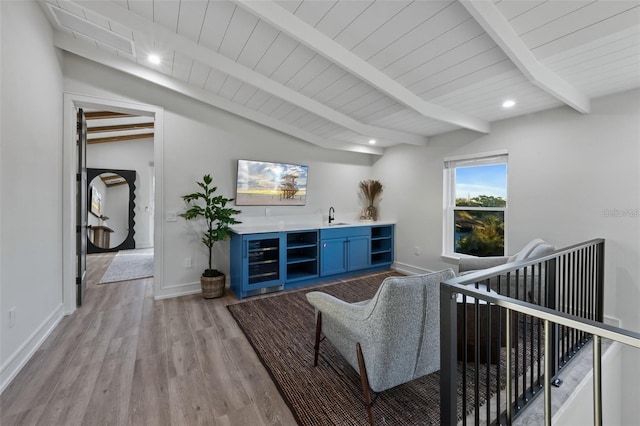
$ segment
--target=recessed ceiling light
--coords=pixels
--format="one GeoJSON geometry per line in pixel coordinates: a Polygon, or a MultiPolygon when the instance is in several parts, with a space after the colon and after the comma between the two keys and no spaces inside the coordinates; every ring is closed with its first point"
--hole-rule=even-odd
{"type": "Polygon", "coordinates": [[[369,144],[376,144],[376,140],[374,139],[370,139],[369,142],[369,144]]]}
{"type": "Polygon", "coordinates": [[[502,105],[503,108],[513,108],[511,107],[515,106],[515,101],[513,100],[507,100],[503,102],[502,105]]]}
{"type": "Polygon", "coordinates": [[[159,56],[155,54],[149,54],[148,59],[152,64],[156,65],[160,64],[161,61],[159,56]]]}

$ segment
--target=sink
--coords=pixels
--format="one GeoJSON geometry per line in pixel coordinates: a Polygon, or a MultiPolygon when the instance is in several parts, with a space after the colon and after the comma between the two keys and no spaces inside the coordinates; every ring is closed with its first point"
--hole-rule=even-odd
{"type": "Polygon", "coordinates": [[[342,226],[346,225],[350,225],[350,223],[347,223],[341,222],[339,223],[332,223],[328,225],[331,226],[338,226],[342,225],[342,226]]]}

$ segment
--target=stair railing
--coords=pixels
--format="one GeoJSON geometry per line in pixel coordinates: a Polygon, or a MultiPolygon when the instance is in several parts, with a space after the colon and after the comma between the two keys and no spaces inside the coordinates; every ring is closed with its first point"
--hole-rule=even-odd
{"type": "Polygon", "coordinates": [[[594,425],[602,424],[601,381],[601,338],[606,338],[640,348],[640,334],[608,325],[603,323],[604,240],[597,239],[559,250],[547,256],[533,260],[517,262],[461,276],[441,283],[441,424],[453,424],[458,422],[458,394],[460,393],[462,412],[461,424],[466,425],[468,413],[473,413],[475,423],[508,424],[536,397],[544,391],[545,424],[551,424],[551,396],[550,387],[558,373],[593,336],[594,400],[594,425]]]}

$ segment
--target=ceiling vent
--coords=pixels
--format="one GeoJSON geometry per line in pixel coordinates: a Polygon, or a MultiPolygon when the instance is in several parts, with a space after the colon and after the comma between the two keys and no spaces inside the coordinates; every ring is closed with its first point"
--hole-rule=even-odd
{"type": "Polygon", "coordinates": [[[112,47],[127,54],[134,56],[134,47],[132,41],[115,33],[90,22],[80,17],[50,4],[48,4],[59,26],[61,27],[83,35],[98,42],[112,47]]]}

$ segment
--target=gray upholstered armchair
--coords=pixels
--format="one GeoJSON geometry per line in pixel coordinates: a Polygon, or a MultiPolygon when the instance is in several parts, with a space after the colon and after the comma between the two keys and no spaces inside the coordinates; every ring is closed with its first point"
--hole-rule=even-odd
{"type": "Polygon", "coordinates": [[[429,274],[403,277],[389,277],[385,279],[372,299],[356,303],[348,303],[322,292],[315,291],[307,294],[307,299],[316,309],[316,339],[314,365],[317,365],[321,333],[329,340],[356,371],[360,374],[369,423],[373,424],[372,404],[370,391],[379,392],[410,381],[440,369],[440,319],[439,306],[440,282],[453,278],[456,274],[450,269],[429,274]]]}
{"type": "Polygon", "coordinates": [[[546,256],[555,250],[554,246],[547,243],[543,240],[538,238],[531,241],[517,253],[511,256],[468,257],[459,259],[459,274],[467,272],[489,268],[517,261],[546,256]]]}
{"type": "MultiPolygon", "coordinates": [[[[491,289],[503,294],[533,303],[537,304],[545,301],[546,293],[544,286],[544,280],[545,269],[543,265],[541,268],[535,270],[535,274],[530,270],[522,270],[517,274],[513,274],[509,277],[502,275],[500,276],[501,290],[496,277],[491,278],[489,285],[491,289]],[[542,287],[537,291],[533,291],[531,288],[533,281],[543,283],[542,287]],[[540,295],[541,299],[536,301],[536,293],[540,295]]],[[[469,257],[461,258],[459,262],[459,275],[464,275],[479,270],[490,268],[515,262],[543,257],[552,253],[555,249],[555,247],[541,239],[534,239],[517,253],[511,256],[475,257],[469,257]]]]}

